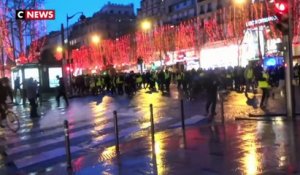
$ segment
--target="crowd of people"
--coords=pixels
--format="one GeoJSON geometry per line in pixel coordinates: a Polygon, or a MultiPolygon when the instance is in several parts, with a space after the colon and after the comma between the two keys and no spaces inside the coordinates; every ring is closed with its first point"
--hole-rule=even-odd
{"type": "MultiPolygon", "coordinates": [[[[148,89],[151,91],[159,91],[165,94],[170,93],[170,84],[172,83],[176,84],[177,88],[189,99],[193,99],[197,98],[198,94],[202,92],[206,92],[207,98],[207,106],[206,104],[207,113],[214,114],[218,89],[219,90],[234,90],[241,93],[245,93],[245,97],[249,99],[249,92],[257,93],[257,88],[262,89],[262,98],[260,101],[260,107],[265,108],[270,95],[274,97],[278,94],[284,94],[285,78],[285,69],[284,65],[269,67],[264,67],[258,63],[250,63],[245,67],[233,67],[209,69],[206,70],[202,69],[186,71],[185,70],[177,71],[171,71],[167,69],[163,69],[156,71],[148,71],[142,74],[140,73],[135,73],[132,71],[128,73],[122,73],[95,75],[82,75],[72,78],[72,93],[81,96],[87,95],[110,94],[121,95],[126,94],[130,96],[134,95],[137,91],[143,88],[148,89]]],[[[297,63],[294,69],[294,75],[295,79],[299,79],[300,75],[300,67],[297,63]]]]}
{"type": "MultiPolygon", "coordinates": [[[[131,97],[138,91],[143,88],[153,92],[160,92],[164,94],[170,94],[170,84],[176,84],[177,88],[187,98],[191,100],[196,99],[201,92],[207,96],[206,110],[207,114],[214,115],[217,101],[218,90],[233,90],[245,94],[246,99],[250,99],[249,93],[257,94],[257,89],[262,89],[262,98],[260,101],[260,108],[266,108],[270,94],[273,98],[278,94],[284,94],[285,78],[285,69],[284,65],[264,68],[259,63],[255,64],[250,64],[244,68],[242,67],[235,67],[208,69],[207,70],[201,69],[196,70],[194,69],[187,71],[183,70],[177,71],[171,71],[167,69],[161,69],[157,71],[148,71],[142,74],[133,72],[125,73],[108,73],[100,75],[80,75],[72,78],[71,89],[71,94],[80,96],[106,94],[121,95],[125,94],[131,97]]],[[[21,85],[19,77],[14,82],[14,91],[10,88],[10,82],[8,78],[2,78],[0,82],[0,110],[1,118],[4,118],[7,96],[13,100],[14,94],[17,90],[21,90],[21,85]]],[[[37,108],[37,98],[39,95],[38,86],[38,82],[30,78],[23,85],[23,92],[26,96],[31,107],[30,114],[31,117],[38,117],[37,108]]],[[[63,79],[57,76],[59,84],[56,96],[57,106],[60,106],[60,97],[64,98],[66,106],[69,105],[66,88],[63,79]]],[[[294,77],[300,84],[300,65],[296,64],[294,68],[294,77]]]]}

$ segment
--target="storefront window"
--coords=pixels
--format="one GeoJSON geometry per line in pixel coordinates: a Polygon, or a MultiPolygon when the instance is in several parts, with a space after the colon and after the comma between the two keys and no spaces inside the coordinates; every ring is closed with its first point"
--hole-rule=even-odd
{"type": "Polygon", "coordinates": [[[55,77],[57,76],[62,77],[62,68],[58,67],[54,68],[49,68],[49,86],[50,88],[54,88],[58,86],[59,86],[59,82],[57,78],[55,77]]]}
{"type": "Polygon", "coordinates": [[[238,46],[234,45],[229,45],[229,46],[213,48],[205,48],[201,50],[200,55],[200,64],[202,68],[206,69],[220,67],[224,67],[226,68],[231,66],[232,67],[237,66],[238,64],[238,46]]]}
{"type": "Polygon", "coordinates": [[[24,72],[25,74],[25,79],[33,78],[35,80],[39,82],[39,69],[37,68],[25,68],[24,72]]]}
{"type": "Polygon", "coordinates": [[[20,70],[16,70],[18,71],[12,71],[12,78],[11,85],[14,90],[15,84],[14,86],[14,82],[17,78],[18,76],[20,78],[20,82],[22,85],[22,71],[20,70]]]}

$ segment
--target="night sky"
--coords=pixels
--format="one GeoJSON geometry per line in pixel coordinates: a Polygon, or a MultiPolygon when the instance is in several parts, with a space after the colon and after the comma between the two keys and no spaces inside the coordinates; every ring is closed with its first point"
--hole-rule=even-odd
{"type": "MultiPolygon", "coordinates": [[[[45,9],[54,9],[56,12],[56,19],[47,22],[47,30],[48,32],[58,30],[60,30],[60,26],[63,22],[65,26],[66,24],[66,15],[69,14],[69,16],[81,11],[88,17],[92,16],[95,12],[101,10],[102,6],[106,4],[110,1],[112,3],[125,4],[134,3],[135,13],[137,9],[140,5],[140,0],[45,0],[45,9]]],[[[75,23],[78,19],[80,15],[78,15],[69,21],[69,24],[75,23]]]]}

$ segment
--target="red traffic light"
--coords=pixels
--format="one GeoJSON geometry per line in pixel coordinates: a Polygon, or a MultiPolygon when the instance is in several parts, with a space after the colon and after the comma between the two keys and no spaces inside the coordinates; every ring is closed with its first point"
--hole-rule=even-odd
{"type": "Polygon", "coordinates": [[[284,14],[288,12],[288,5],[287,1],[279,1],[275,2],[275,10],[277,13],[284,14]]]}
{"type": "Polygon", "coordinates": [[[288,5],[288,1],[286,0],[277,0],[274,5],[274,8],[275,14],[278,20],[276,26],[276,28],[282,32],[284,34],[288,34],[289,30],[289,17],[288,12],[289,8],[288,5]]]}
{"type": "Polygon", "coordinates": [[[286,9],[286,8],[285,4],[281,3],[276,3],[275,5],[278,10],[281,11],[285,11],[286,9]]]}

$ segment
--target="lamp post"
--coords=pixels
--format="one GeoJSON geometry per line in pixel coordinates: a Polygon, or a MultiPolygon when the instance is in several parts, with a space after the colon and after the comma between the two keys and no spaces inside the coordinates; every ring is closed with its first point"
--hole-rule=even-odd
{"type": "MultiPolygon", "coordinates": [[[[144,32],[148,32],[152,29],[152,25],[151,21],[150,21],[146,19],[142,21],[141,24],[141,28],[144,32]]],[[[140,64],[141,72],[142,74],[143,72],[143,60],[140,56],[138,59],[138,64],[140,64]]]]}
{"type": "Polygon", "coordinates": [[[13,22],[14,21],[10,20],[10,26],[11,34],[12,42],[13,56],[14,62],[16,65],[16,59],[15,46],[14,37],[13,22]]]}
{"type": "MultiPolygon", "coordinates": [[[[99,36],[95,34],[96,35],[93,35],[91,39],[92,39],[92,41],[97,47],[97,51],[99,55],[99,60],[100,58],[100,50],[99,46],[101,38],[100,40],[100,36],[99,36]]],[[[104,61],[103,64],[105,64],[104,61]]]]}
{"type": "Polygon", "coordinates": [[[288,0],[288,34],[286,35],[284,35],[284,41],[286,44],[287,48],[285,62],[286,60],[286,64],[285,81],[286,90],[287,112],[287,117],[294,120],[295,118],[295,97],[293,83],[293,54],[292,47],[293,35],[292,24],[293,26],[292,12],[293,8],[292,7],[293,2],[292,0],[288,0]]]}
{"type": "MultiPolygon", "coordinates": [[[[86,19],[86,18],[83,12],[78,12],[74,14],[70,16],[69,17],[67,13],[66,19],[67,25],[67,43],[66,47],[67,55],[66,61],[67,59],[67,65],[68,63],[69,67],[71,67],[70,54],[70,49],[69,51],[70,46],[69,37],[69,20],[70,20],[76,16],[76,15],[81,14],[79,20],[82,21],[86,19]]],[[[68,72],[69,77],[68,77],[69,79],[68,84],[69,82],[69,86],[71,86],[71,81],[72,77],[71,76],[71,70],[73,69],[69,69],[69,74],[68,72]]],[[[63,42],[62,44],[64,44],[63,42]]],[[[63,53],[65,53],[64,51],[63,53]]]]}

